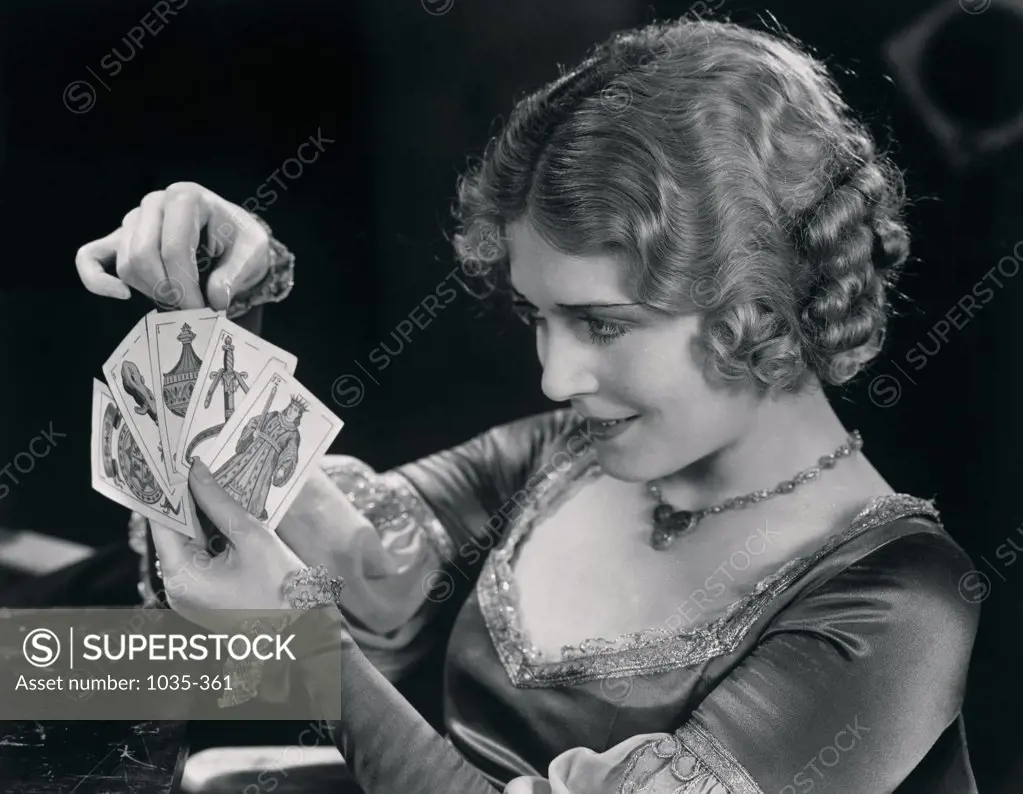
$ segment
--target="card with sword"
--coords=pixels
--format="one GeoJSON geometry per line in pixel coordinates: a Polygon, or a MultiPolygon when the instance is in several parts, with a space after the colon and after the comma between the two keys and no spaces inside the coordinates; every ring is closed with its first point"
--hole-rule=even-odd
{"type": "Polygon", "coordinates": [[[195,455],[199,455],[208,461],[207,454],[239,404],[250,390],[251,386],[269,365],[278,366],[289,374],[293,374],[297,365],[296,357],[250,332],[221,315],[214,326],[205,358],[198,372],[191,400],[186,411],[173,458],[179,471],[187,475],[195,455]]]}

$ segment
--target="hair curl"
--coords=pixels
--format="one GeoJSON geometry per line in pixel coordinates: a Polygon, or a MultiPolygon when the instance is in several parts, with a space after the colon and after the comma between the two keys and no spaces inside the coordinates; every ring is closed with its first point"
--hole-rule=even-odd
{"type": "Polygon", "coordinates": [[[854,118],[825,67],[791,39],[725,22],[686,19],[656,23],[611,37],[572,70],[518,102],[502,130],[458,182],[453,246],[465,272],[481,274],[491,289],[508,286],[508,252],[503,238],[507,223],[524,218],[556,250],[580,256],[601,252],[617,254],[630,270],[640,300],[665,313],[699,312],[710,372],[727,382],[752,384],[759,392],[797,390],[813,372],[825,383],[840,384],[852,379],[880,350],[890,310],[889,293],[908,254],[909,237],[901,216],[905,200],[902,175],[879,150],[864,126],[854,118]]]}

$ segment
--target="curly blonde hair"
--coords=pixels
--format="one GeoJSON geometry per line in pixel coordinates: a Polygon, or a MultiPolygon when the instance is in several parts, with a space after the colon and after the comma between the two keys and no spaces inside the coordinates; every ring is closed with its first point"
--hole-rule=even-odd
{"type": "Polygon", "coordinates": [[[712,377],[749,384],[761,392],[798,390],[812,373],[829,385],[848,382],[880,351],[890,310],[889,294],[908,255],[909,237],[901,216],[905,200],[902,175],[877,148],[865,126],[854,118],[824,65],[786,36],[756,31],[728,22],[685,19],[656,23],[611,37],[573,69],[518,102],[503,128],[458,182],[453,246],[464,271],[488,282],[489,292],[508,293],[507,224],[523,218],[556,250],[579,256],[611,252],[628,265],[640,300],[665,313],[698,312],[712,377]]]}

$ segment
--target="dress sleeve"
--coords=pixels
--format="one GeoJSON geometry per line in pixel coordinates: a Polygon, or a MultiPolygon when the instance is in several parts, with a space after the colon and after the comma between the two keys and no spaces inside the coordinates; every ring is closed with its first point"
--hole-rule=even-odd
{"type": "Polygon", "coordinates": [[[958,581],[972,567],[964,553],[941,535],[916,533],[886,544],[801,597],[770,625],[758,645],[706,698],[674,733],[651,733],[633,737],[601,753],[578,747],[560,754],[549,765],[547,778],[521,777],[508,784],[505,794],[632,794],[794,794],[805,792],[852,792],[876,794],[893,791],[911,773],[945,731],[959,716],[980,607],[959,596],[958,581]]]}

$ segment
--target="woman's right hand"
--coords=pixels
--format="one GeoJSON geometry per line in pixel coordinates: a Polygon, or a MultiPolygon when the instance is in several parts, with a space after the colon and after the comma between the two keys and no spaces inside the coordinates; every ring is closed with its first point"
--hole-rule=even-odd
{"type": "Polygon", "coordinates": [[[196,309],[208,305],[217,310],[226,310],[232,298],[257,284],[265,275],[269,266],[269,236],[262,224],[245,210],[196,183],[179,181],[165,189],[147,194],[138,205],[124,216],[120,227],[106,236],[83,245],[76,254],[76,266],[83,284],[94,294],[121,299],[130,299],[130,287],[146,295],[162,309],[196,309]],[[206,297],[201,293],[199,275],[214,266],[208,280],[206,297]],[[207,229],[207,245],[200,251],[200,232],[207,229]]]}

